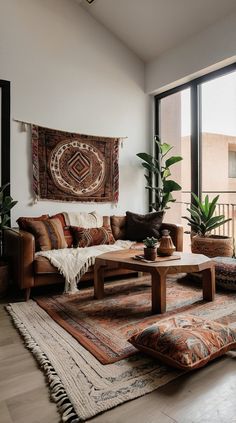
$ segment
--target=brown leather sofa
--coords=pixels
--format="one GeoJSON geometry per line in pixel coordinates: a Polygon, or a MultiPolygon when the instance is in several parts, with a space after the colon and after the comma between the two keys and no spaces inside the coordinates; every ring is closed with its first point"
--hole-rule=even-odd
{"type": "MultiPolygon", "coordinates": [[[[40,256],[35,256],[35,241],[34,237],[31,233],[15,228],[9,228],[4,231],[4,254],[8,259],[11,277],[13,282],[21,289],[25,289],[25,299],[28,300],[30,296],[31,288],[44,285],[48,285],[57,283],[64,282],[64,278],[53,265],[49,262],[47,258],[40,256]]],[[[115,239],[126,239],[125,232],[125,216],[120,217],[114,216],[105,216],[103,219],[106,224],[111,224],[112,231],[115,239]]],[[[169,229],[172,239],[177,251],[183,251],[183,227],[176,224],[163,223],[160,229],[169,229]]],[[[111,268],[106,271],[105,277],[108,277],[118,275],[124,275],[132,272],[125,269],[119,269],[111,268]]],[[[93,267],[82,277],[81,281],[93,279],[93,267]]]]}

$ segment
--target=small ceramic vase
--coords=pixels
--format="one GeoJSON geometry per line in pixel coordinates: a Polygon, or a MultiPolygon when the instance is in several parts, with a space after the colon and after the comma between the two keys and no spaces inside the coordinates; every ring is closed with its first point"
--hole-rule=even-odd
{"type": "Polygon", "coordinates": [[[158,255],[163,256],[169,256],[173,254],[173,253],[176,249],[171,238],[169,230],[166,229],[162,231],[162,237],[160,241],[160,243],[157,249],[157,251],[158,255]]]}

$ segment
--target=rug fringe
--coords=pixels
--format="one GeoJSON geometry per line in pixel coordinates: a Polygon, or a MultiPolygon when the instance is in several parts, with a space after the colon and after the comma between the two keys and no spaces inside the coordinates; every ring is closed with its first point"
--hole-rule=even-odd
{"type": "Polygon", "coordinates": [[[61,381],[54,368],[51,364],[45,353],[41,350],[39,346],[34,340],[29,333],[22,322],[16,317],[12,309],[11,305],[7,305],[5,308],[10,315],[15,326],[23,337],[25,345],[32,353],[38,362],[40,366],[45,373],[50,390],[50,395],[52,399],[56,404],[59,411],[62,417],[62,422],[67,423],[78,423],[82,421],[76,413],[72,404],[61,381]]]}

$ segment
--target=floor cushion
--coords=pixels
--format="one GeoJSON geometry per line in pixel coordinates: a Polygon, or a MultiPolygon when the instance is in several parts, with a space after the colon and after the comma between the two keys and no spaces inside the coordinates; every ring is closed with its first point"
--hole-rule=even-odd
{"type": "Polygon", "coordinates": [[[137,334],[134,334],[129,340],[136,348],[159,359],[165,363],[178,368],[186,370],[192,370],[203,366],[208,362],[232,349],[236,348],[236,331],[226,326],[216,322],[189,315],[180,315],[165,319],[148,327],[137,334]]]}
{"type": "Polygon", "coordinates": [[[226,289],[232,290],[236,290],[236,260],[235,258],[227,257],[216,257],[214,258],[216,277],[216,283],[217,285],[226,289]]]}

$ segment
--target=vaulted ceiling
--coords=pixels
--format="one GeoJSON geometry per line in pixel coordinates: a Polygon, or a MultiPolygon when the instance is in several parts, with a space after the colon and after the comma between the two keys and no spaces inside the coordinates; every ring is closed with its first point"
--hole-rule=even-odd
{"type": "Polygon", "coordinates": [[[77,0],[94,18],[102,24],[123,42],[145,62],[152,60],[165,51],[175,47],[191,37],[195,35],[232,13],[236,11],[236,0],[95,0],[90,4],[85,0],[77,0]]]}

